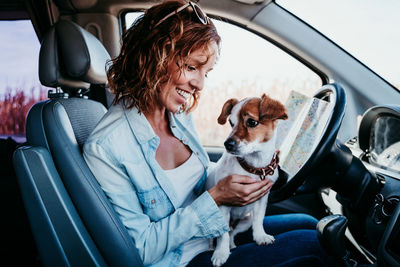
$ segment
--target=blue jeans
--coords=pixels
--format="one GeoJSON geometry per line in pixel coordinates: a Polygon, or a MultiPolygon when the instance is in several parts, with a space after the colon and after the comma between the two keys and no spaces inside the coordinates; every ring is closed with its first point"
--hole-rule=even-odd
{"type": "MultiPolygon", "coordinates": [[[[243,233],[238,234],[235,239],[236,248],[232,250],[228,259],[224,266],[286,266],[328,266],[333,265],[332,260],[323,250],[317,237],[316,228],[317,221],[314,217],[304,214],[283,214],[281,215],[273,215],[264,217],[264,227],[267,233],[272,235],[276,238],[274,243],[266,246],[259,246],[253,242],[251,229],[243,233]]],[[[188,267],[197,266],[212,266],[211,259],[213,251],[206,251],[198,255],[189,263],[188,267]]]]}

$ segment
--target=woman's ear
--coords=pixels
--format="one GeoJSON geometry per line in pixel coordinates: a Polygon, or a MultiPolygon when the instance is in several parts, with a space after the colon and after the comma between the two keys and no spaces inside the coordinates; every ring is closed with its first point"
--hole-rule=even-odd
{"type": "Polygon", "coordinates": [[[260,108],[259,107],[260,116],[259,114],[260,120],[276,120],[280,119],[284,120],[288,119],[288,117],[286,109],[284,105],[280,102],[271,98],[265,94],[264,93],[261,97],[260,108]]]}
{"type": "Polygon", "coordinates": [[[218,123],[222,125],[225,124],[228,117],[231,113],[233,106],[234,106],[239,102],[237,99],[233,98],[228,100],[227,100],[223,106],[220,116],[218,118],[218,123]]]}

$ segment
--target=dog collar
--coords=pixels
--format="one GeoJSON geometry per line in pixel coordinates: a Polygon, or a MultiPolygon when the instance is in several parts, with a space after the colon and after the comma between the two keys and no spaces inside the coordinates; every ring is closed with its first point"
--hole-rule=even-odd
{"type": "Polygon", "coordinates": [[[262,168],[258,168],[250,166],[246,161],[242,158],[237,157],[237,159],[242,168],[249,172],[253,174],[259,175],[261,180],[263,180],[269,175],[273,175],[275,170],[277,167],[279,163],[279,150],[276,150],[273,157],[270,162],[266,167],[262,168]]]}

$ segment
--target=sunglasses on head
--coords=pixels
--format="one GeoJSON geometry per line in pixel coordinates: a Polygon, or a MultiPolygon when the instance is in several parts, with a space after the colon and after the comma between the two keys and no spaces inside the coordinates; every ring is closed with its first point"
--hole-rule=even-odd
{"type": "Polygon", "coordinates": [[[200,22],[204,25],[208,24],[209,23],[209,19],[207,16],[196,3],[190,2],[188,2],[188,3],[180,7],[176,10],[172,12],[167,15],[156,24],[155,25],[154,27],[156,27],[170,17],[180,12],[190,6],[193,10],[197,17],[199,21],[200,22]]]}

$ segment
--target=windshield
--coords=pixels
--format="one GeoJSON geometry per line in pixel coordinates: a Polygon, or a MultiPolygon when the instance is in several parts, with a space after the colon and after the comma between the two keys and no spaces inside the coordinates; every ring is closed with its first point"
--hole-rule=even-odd
{"type": "Polygon", "coordinates": [[[323,0],[276,0],[277,3],[303,20],[317,29],[322,33],[358,59],[399,90],[400,88],[400,32],[398,28],[400,24],[400,1],[396,0],[387,0],[383,1],[369,0],[337,0],[333,1],[323,0]]]}
{"type": "Polygon", "coordinates": [[[400,119],[392,116],[383,115],[377,119],[374,125],[373,131],[371,131],[370,142],[370,162],[378,165],[385,168],[395,171],[400,172],[400,137],[398,134],[400,131],[400,119]]]}

